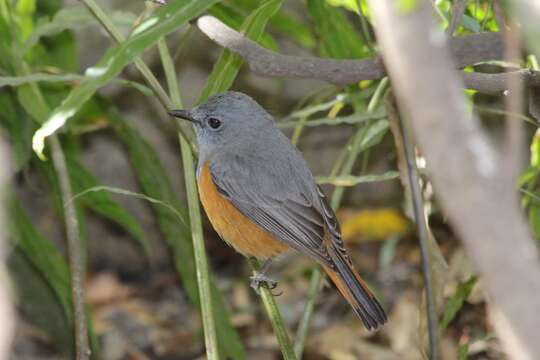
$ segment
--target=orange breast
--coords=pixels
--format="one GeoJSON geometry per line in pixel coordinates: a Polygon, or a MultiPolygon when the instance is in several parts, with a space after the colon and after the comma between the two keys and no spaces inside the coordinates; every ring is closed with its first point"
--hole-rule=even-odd
{"type": "Polygon", "coordinates": [[[239,252],[247,256],[252,256],[262,259],[266,259],[284,252],[288,250],[288,246],[279,241],[272,235],[254,223],[241,213],[225,198],[219,193],[212,179],[208,165],[209,164],[205,164],[199,175],[198,182],[198,187],[201,201],[209,219],[217,233],[221,236],[222,239],[232,246],[239,252]]]}

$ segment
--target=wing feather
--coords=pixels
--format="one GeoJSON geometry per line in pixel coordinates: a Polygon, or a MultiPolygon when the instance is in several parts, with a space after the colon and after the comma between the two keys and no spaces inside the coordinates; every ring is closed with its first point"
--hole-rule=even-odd
{"type": "Polygon", "coordinates": [[[302,182],[297,180],[304,178],[296,172],[303,169],[285,168],[288,163],[282,164],[282,169],[270,168],[263,161],[237,156],[231,156],[225,160],[220,158],[210,163],[210,171],[214,182],[220,193],[224,196],[244,215],[283,242],[293,248],[310,255],[322,263],[330,266],[329,258],[324,241],[326,220],[323,210],[320,206],[320,200],[310,175],[308,179],[313,183],[312,188],[307,181],[302,182]],[[283,176],[284,171],[287,176],[283,176]]]}

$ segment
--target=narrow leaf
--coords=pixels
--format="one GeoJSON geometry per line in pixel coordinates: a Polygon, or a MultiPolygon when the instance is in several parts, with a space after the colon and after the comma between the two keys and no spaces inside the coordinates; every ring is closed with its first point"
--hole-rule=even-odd
{"type": "Polygon", "coordinates": [[[335,186],[339,186],[348,187],[355,186],[361,183],[376,182],[390,180],[394,179],[399,178],[399,172],[395,171],[389,171],[382,174],[374,174],[359,176],[346,175],[330,177],[326,176],[321,176],[316,178],[318,184],[330,184],[335,186]]]}
{"type": "Polygon", "coordinates": [[[361,58],[367,56],[367,52],[362,45],[360,36],[355,31],[352,25],[344,15],[341,9],[331,6],[324,0],[307,0],[308,11],[315,24],[316,31],[320,38],[321,47],[320,51],[323,56],[334,58],[361,58]]]}
{"type": "Polygon", "coordinates": [[[97,90],[119,74],[125,66],[131,62],[144,51],[156,43],[160,37],[166,35],[179,27],[189,20],[199,15],[218,0],[193,0],[188,2],[174,2],[161,8],[134,29],[129,39],[120,45],[110,48],[101,60],[93,67],[87,69],[85,73],[87,78],[81,82],[80,86],[74,89],[61,104],[56,108],[43,125],[35,134],[33,140],[33,149],[39,156],[43,157],[43,153],[45,138],[53,134],[64,125],[97,90]]]}
{"type": "MultiPolygon", "coordinates": [[[[132,217],[129,213],[116,202],[112,200],[106,192],[89,192],[81,201],[82,205],[87,207],[106,218],[110,219],[124,228],[144,251],[147,256],[150,256],[151,250],[150,244],[137,220],[132,217]]],[[[93,188],[98,186],[98,181],[74,156],[66,154],[66,160],[72,184],[74,194],[81,193],[88,189],[93,188]]]]}
{"type": "Polygon", "coordinates": [[[477,276],[471,276],[468,280],[459,284],[454,295],[448,300],[443,318],[440,325],[441,331],[442,332],[444,331],[462,307],[465,301],[471,292],[473,288],[477,281],[477,276]]]}
{"type": "MultiPolygon", "coordinates": [[[[233,53],[230,50],[224,49],[214,66],[212,71],[208,78],[206,86],[203,90],[199,98],[198,103],[202,102],[212,95],[229,89],[237,75],[242,63],[241,57],[233,53]]],[[[278,11],[282,4],[282,0],[269,0],[252,12],[245,20],[241,26],[240,29],[247,38],[258,42],[269,19],[278,11]]]]}
{"type": "Polygon", "coordinates": [[[45,278],[53,290],[63,308],[64,313],[70,324],[73,316],[72,312],[70,280],[69,269],[63,257],[52,243],[41,236],[31,222],[26,213],[18,202],[14,201],[11,205],[10,218],[11,231],[14,243],[28,258],[31,262],[45,278]]]}
{"type": "MultiPolygon", "coordinates": [[[[92,25],[98,25],[94,16],[90,13],[86,7],[80,6],[62,8],[57,12],[51,21],[41,21],[30,35],[22,48],[21,55],[23,55],[31,48],[38,43],[41,37],[48,36],[54,36],[66,30],[74,30],[83,28],[92,25]]],[[[130,28],[136,19],[135,15],[131,13],[115,11],[109,14],[114,24],[119,27],[130,28]]]]}
{"type": "MultiPolygon", "coordinates": [[[[0,87],[11,86],[13,87],[27,84],[35,82],[79,82],[87,78],[83,75],[66,73],[62,74],[35,73],[26,76],[6,77],[0,77],[0,87]]],[[[111,80],[120,84],[131,86],[138,90],[146,96],[150,96],[153,94],[151,89],[150,89],[145,85],[134,81],[117,78],[115,79],[111,80]]]]}

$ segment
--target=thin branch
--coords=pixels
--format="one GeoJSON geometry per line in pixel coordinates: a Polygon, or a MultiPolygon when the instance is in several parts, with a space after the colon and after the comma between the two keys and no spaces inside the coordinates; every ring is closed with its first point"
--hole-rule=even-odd
{"type": "Polygon", "coordinates": [[[405,168],[400,170],[405,171],[407,179],[407,186],[409,189],[420,246],[422,261],[422,270],[426,295],[426,311],[429,339],[429,360],[435,360],[439,358],[439,347],[438,324],[433,282],[428,229],[425,216],[424,205],[424,201],[420,187],[420,182],[414,152],[414,148],[409,138],[405,125],[393,103],[391,95],[385,102],[387,107],[387,113],[391,121],[396,128],[398,133],[393,136],[399,136],[395,144],[401,146],[401,152],[404,156],[405,168]]]}
{"type": "MultiPolygon", "coordinates": [[[[508,91],[505,92],[505,106],[507,113],[505,126],[506,130],[506,151],[504,152],[506,157],[505,161],[506,171],[512,182],[516,182],[522,169],[524,164],[523,149],[523,123],[520,121],[514,121],[510,114],[517,113],[523,113],[524,105],[523,77],[510,77],[508,80],[508,91]]],[[[519,29],[514,22],[511,27],[504,32],[506,41],[505,54],[505,60],[508,62],[515,62],[519,63],[521,60],[521,42],[519,29]]]]}
{"type": "Polygon", "coordinates": [[[450,23],[446,31],[449,36],[453,36],[453,35],[457,28],[461,20],[466,9],[467,4],[467,0],[456,0],[452,9],[452,15],[450,23]]]}
{"type": "MultiPolygon", "coordinates": [[[[211,16],[203,16],[196,21],[199,29],[213,41],[241,56],[254,73],[262,76],[273,77],[306,78],[323,80],[338,85],[352,84],[362,80],[375,80],[386,76],[386,71],[380,58],[357,60],[340,60],[282,55],[266,49],[224,24],[216,18],[211,16]]],[[[504,58],[504,46],[503,41],[499,33],[481,33],[472,35],[449,39],[450,46],[457,69],[480,62],[504,58]]],[[[474,73],[463,73],[466,87],[488,93],[497,93],[506,91],[505,81],[507,77],[516,75],[522,77],[524,82],[530,86],[540,86],[540,72],[529,70],[521,70],[513,73],[490,74],[474,73]]]]}
{"type": "Polygon", "coordinates": [[[70,200],[73,196],[69,175],[64,154],[57,136],[53,135],[50,140],[53,164],[59,180],[61,194],[64,207],[64,213],[71,277],[71,284],[75,323],[76,360],[88,360],[91,352],[89,346],[88,333],[85,310],[85,294],[84,285],[85,271],[82,256],[81,242],[75,204],[70,200]]]}
{"type": "MultiPolygon", "coordinates": [[[[3,232],[0,236],[0,278],[3,280],[0,280],[0,322],[2,325],[2,331],[0,331],[0,359],[8,359],[13,339],[13,335],[15,328],[14,310],[11,297],[11,290],[7,281],[9,277],[5,263],[6,257],[8,253],[7,244],[7,233],[3,232]]],[[[4,139],[0,137],[0,161],[3,165],[0,170],[0,229],[7,229],[7,212],[8,204],[9,184],[14,172],[14,168],[9,156],[8,147],[4,139]]]]}
{"type": "Polygon", "coordinates": [[[367,0],[377,25],[376,30],[400,108],[408,118],[418,144],[426,158],[430,176],[440,203],[454,229],[462,240],[471,259],[481,275],[492,306],[496,310],[499,320],[494,325],[505,350],[512,359],[540,359],[540,343],[536,337],[540,319],[534,315],[540,306],[540,268],[537,251],[531,238],[527,224],[521,213],[515,187],[501,167],[502,158],[480,126],[476,118],[469,113],[460,89],[461,84],[453,69],[455,65],[451,61],[450,50],[443,36],[433,23],[431,10],[425,1],[418,2],[415,8],[405,16],[395,8],[395,3],[389,0],[367,0]]]}
{"type": "Polygon", "coordinates": [[[523,84],[527,87],[536,88],[540,87],[540,72],[528,69],[524,69],[516,71],[490,74],[473,72],[474,73],[469,73],[465,72],[461,74],[466,88],[476,90],[483,93],[494,94],[503,93],[509,90],[509,84],[516,80],[523,84]]]}

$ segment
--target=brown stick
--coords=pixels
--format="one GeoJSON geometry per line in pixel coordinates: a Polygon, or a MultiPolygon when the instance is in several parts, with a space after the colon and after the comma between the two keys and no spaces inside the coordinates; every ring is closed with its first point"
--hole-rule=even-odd
{"type": "MultiPolygon", "coordinates": [[[[386,71],[380,58],[357,60],[340,60],[282,55],[266,49],[224,24],[216,18],[211,16],[203,16],[196,21],[199,29],[215,42],[241,56],[255,74],[268,77],[282,77],[316,79],[323,80],[338,85],[352,84],[362,80],[375,80],[386,76],[386,71]]],[[[480,62],[504,58],[504,44],[499,33],[480,33],[472,35],[450,39],[450,45],[457,69],[480,62]]],[[[488,93],[497,93],[505,91],[507,78],[514,75],[522,77],[530,86],[540,86],[540,73],[527,70],[512,73],[491,74],[471,73],[463,73],[465,84],[469,88],[488,93]]]]}
{"type": "MultiPolygon", "coordinates": [[[[3,231],[0,235],[0,278],[3,280],[0,280],[0,321],[2,329],[0,332],[0,359],[8,359],[13,338],[13,332],[15,328],[15,323],[13,305],[11,301],[11,291],[6,280],[10,279],[4,262],[7,254],[7,233],[3,231]]],[[[13,174],[13,166],[9,160],[7,143],[6,145],[3,138],[0,138],[0,161],[3,165],[0,168],[0,229],[7,229],[7,220],[8,184],[13,174]]]]}
{"type": "Polygon", "coordinates": [[[496,330],[506,351],[514,359],[540,359],[540,343],[537,339],[537,330],[540,325],[540,319],[535,315],[540,305],[540,269],[536,249],[533,243],[525,220],[521,214],[514,186],[502,172],[501,163],[502,158],[481,129],[477,120],[468,114],[460,88],[462,84],[455,74],[446,37],[437,28],[432,19],[432,11],[425,1],[419,1],[415,9],[409,14],[399,14],[390,0],[369,0],[370,8],[378,26],[376,31],[400,106],[410,121],[412,129],[427,161],[430,175],[442,206],[481,275],[492,305],[503,320],[495,323],[496,330]]]}

